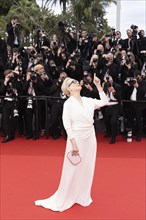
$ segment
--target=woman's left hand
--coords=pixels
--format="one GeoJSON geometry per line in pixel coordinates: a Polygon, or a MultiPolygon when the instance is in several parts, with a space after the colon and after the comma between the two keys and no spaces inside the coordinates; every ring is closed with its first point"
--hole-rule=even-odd
{"type": "Polygon", "coordinates": [[[96,75],[96,73],[94,73],[94,77],[93,81],[94,83],[97,87],[100,86],[101,86],[100,81],[100,80],[96,75]]]}

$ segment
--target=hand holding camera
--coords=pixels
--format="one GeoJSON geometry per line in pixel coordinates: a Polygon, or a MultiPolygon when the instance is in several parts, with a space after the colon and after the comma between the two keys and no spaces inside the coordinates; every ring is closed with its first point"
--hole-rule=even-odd
{"type": "Polygon", "coordinates": [[[14,75],[13,71],[10,73],[5,77],[4,84],[5,85],[7,86],[7,84],[12,77],[14,77],[14,75]]]}

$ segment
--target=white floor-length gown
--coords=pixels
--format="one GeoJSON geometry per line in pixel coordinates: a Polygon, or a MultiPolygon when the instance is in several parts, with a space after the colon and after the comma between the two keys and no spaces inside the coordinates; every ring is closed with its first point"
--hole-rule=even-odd
{"type": "Polygon", "coordinates": [[[35,205],[44,207],[45,208],[50,209],[54,211],[63,211],[69,208],[76,203],[77,203],[83,206],[88,206],[92,202],[91,195],[91,189],[93,178],[95,165],[96,155],[96,139],[95,132],[93,124],[93,120],[94,110],[103,106],[107,103],[107,99],[103,91],[100,95],[101,100],[94,99],[85,97],[82,97],[83,106],[72,96],[66,100],[64,105],[63,116],[63,123],[68,135],[64,160],[61,178],[59,186],[56,192],[52,196],[47,199],[35,201],[35,205]],[[82,161],[77,165],[72,165],[70,161],[69,161],[67,157],[67,153],[72,150],[72,145],[70,141],[71,138],[75,138],[79,151],[82,161]]]}

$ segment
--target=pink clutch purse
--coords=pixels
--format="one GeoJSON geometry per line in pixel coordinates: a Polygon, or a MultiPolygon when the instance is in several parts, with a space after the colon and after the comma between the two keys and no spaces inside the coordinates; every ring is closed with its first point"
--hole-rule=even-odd
{"type": "Polygon", "coordinates": [[[72,153],[72,151],[71,151],[67,153],[67,156],[70,162],[74,165],[78,165],[81,161],[82,160],[80,156],[80,155],[73,156],[72,153]]]}

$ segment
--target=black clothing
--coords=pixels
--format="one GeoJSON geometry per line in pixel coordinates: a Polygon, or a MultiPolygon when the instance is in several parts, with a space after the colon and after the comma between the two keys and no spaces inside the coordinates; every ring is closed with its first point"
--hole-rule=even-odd
{"type": "MultiPolygon", "coordinates": [[[[146,101],[146,82],[143,80],[137,84],[139,84],[139,86],[137,89],[136,97],[136,101],[134,101],[128,102],[124,104],[125,118],[126,116],[128,120],[127,127],[127,128],[133,130],[133,131],[137,138],[141,138],[143,129],[143,113],[146,108],[146,102],[143,101],[146,101]],[[133,120],[136,119],[136,121],[133,120]]],[[[134,88],[134,86],[127,86],[125,92],[126,96],[126,100],[131,100],[131,96],[133,92],[134,88]]]]}
{"type": "Polygon", "coordinates": [[[6,30],[8,34],[7,43],[11,48],[18,47],[20,47],[20,31],[19,26],[15,25],[17,26],[13,27],[12,22],[9,22],[6,26],[6,30]],[[18,44],[16,44],[15,40],[16,40],[17,37],[18,44]]]}
{"type": "Polygon", "coordinates": [[[104,65],[102,72],[102,79],[104,82],[104,78],[105,74],[107,74],[111,76],[114,82],[118,82],[118,65],[114,63],[112,63],[112,64],[108,66],[106,65],[104,65]]]}
{"type": "Polygon", "coordinates": [[[120,85],[114,82],[112,85],[112,86],[115,90],[115,93],[112,93],[112,95],[114,98],[113,100],[109,98],[108,92],[106,87],[104,87],[104,90],[108,97],[111,104],[112,105],[106,106],[103,109],[104,120],[106,129],[106,136],[109,137],[111,136],[111,143],[115,143],[116,137],[118,133],[118,119],[120,115],[121,111],[121,89],[120,85]]]}
{"type": "MultiPolygon", "coordinates": [[[[7,85],[4,85],[4,81],[2,84],[0,88],[0,94],[1,94],[8,97],[4,98],[2,109],[2,127],[4,134],[7,138],[7,136],[10,137],[6,139],[14,139],[17,126],[18,116],[19,118],[18,109],[18,105],[17,94],[20,95],[21,95],[22,87],[21,83],[19,80],[18,82],[16,78],[12,78],[9,80],[7,85]]],[[[5,142],[6,141],[2,142],[5,143],[5,142]]]]}
{"type": "Polygon", "coordinates": [[[8,56],[7,51],[7,46],[5,40],[1,39],[1,36],[0,39],[0,79],[4,79],[4,72],[6,65],[8,56]]]}

